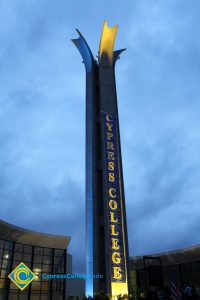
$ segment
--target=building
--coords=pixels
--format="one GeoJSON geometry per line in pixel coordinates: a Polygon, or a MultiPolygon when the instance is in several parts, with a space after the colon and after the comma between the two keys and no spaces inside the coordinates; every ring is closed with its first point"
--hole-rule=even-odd
{"type": "MultiPolygon", "coordinates": [[[[66,280],[66,284],[67,296],[78,296],[83,297],[85,294],[85,279],[83,278],[71,278],[66,280]]],[[[72,266],[73,264],[72,259],[72,255],[68,254],[67,257],[67,273],[71,273],[74,275],[76,275],[76,273],[73,272],[72,266]]],[[[84,274],[77,274],[79,275],[86,275],[84,274]]]]}
{"type": "Polygon", "coordinates": [[[147,292],[153,293],[156,291],[163,291],[169,295],[171,278],[175,275],[179,289],[182,290],[187,283],[193,287],[196,293],[197,299],[200,299],[200,244],[189,248],[146,256],[130,257],[130,292],[138,297],[134,299],[141,299],[146,298],[147,292]]]}
{"type": "Polygon", "coordinates": [[[0,300],[64,300],[66,293],[66,279],[58,279],[46,280],[42,278],[42,274],[65,274],[66,272],[67,248],[70,241],[70,237],[64,236],[58,236],[36,232],[17,227],[7,223],[0,221],[0,300]],[[7,277],[22,261],[36,276],[34,280],[22,291],[7,277]]]}
{"type": "Polygon", "coordinates": [[[120,294],[128,294],[128,246],[125,205],[122,165],[119,124],[117,102],[115,78],[115,64],[120,55],[124,50],[113,51],[116,34],[118,26],[109,28],[105,20],[103,27],[100,41],[98,61],[96,61],[86,41],[78,30],[79,38],[72,40],[80,52],[84,62],[86,71],[86,273],[87,277],[86,282],[86,295],[90,296],[103,290],[114,297],[120,294]]]}

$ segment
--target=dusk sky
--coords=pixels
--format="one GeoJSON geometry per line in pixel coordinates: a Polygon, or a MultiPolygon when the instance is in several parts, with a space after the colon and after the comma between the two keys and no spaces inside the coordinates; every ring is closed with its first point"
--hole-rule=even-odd
{"type": "Polygon", "coordinates": [[[149,254],[191,246],[200,243],[200,31],[200,0],[162,0],[94,1],[0,0],[0,177],[0,219],[18,226],[42,232],[72,236],[69,251],[73,256],[74,271],[84,272],[85,265],[85,184],[85,71],[81,56],[70,39],[79,37],[74,29],[79,28],[96,57],[103,23],[106,18],[109,26],[119,25],[114,49],[127,48],[116,65],[116,73],[124,178],[128,224],[129,250],[131,256],[149,254]]]}

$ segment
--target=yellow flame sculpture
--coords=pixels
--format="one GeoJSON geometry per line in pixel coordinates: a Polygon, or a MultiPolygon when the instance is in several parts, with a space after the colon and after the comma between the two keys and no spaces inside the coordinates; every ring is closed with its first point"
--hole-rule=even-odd
{"type": "Polygon", "coordinates": [[[100,45],[99,49],[100,61],[102,56],[102,55],[104,52],[107,56],[109,60],[109,65],[111,66],[113,62],[113,51],[116,35],[118,29],[118,25],[116,25],[112,27],[108,27],[107,25],[107,21],[105,20],[103,25],[101,37],[100,41],[100,45]]]}

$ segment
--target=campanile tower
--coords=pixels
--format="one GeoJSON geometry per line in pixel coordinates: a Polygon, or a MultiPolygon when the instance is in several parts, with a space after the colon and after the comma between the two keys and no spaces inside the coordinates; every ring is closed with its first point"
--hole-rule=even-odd
{"type": "Polygon", "coordinates": [[[82,35],[78,30],[79,38],[72,40],[80,52],[84,62],[86,71],[86,273],[87,277],[86,282],[86,296],[92,296],[102,290],[110,294],[114,297],[120,294],[128,294],[128,246],[126,216],[124,190],[121,151],[117,99],[115,77],[115,64],[120,55],[125,49],[113,51],[118,26],[109,28],[106,21],[104,21],[100,42],[98,57],[98,61],[95,60],[91,51],[86,41],[82,35]]]}

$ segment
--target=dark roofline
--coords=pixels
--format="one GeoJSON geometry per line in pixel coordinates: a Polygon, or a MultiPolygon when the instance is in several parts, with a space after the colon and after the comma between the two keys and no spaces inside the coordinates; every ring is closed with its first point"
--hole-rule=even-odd
{"type": "Polygon", "coordinates": [[[183,252],[181,253],[186,252],[188,252],[196,250],[199,250],[200,252],[200,244],[196,244],[198,245],[194,245],[189,247],[181,248],[180,250],[180,248],[176,250],[173,250],[165,252],[156,253],[143,255],[144,256],[131,256],[128,258],[133,259],[137,259],[145,257],[154,257],[154,256],[156,257],[168,255],[173,254],[177,254],[183,252]]]}
{"type": "Polygon", "coordinates": [[[0,238],[11,241],[29,245],[36,246],[52,248],[63,249],[67,249],[68,246],[71,239],[69,236],[55,235],[44,233],[39,232],[26,229],[10,224],[2,220],[0,220],[0,238]]]}

